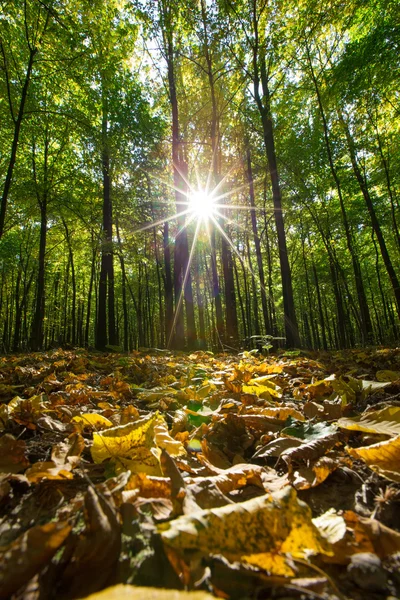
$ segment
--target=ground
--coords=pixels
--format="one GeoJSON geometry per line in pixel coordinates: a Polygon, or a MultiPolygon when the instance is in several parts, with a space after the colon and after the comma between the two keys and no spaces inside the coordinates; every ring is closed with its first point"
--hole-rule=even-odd
{"type": "Polygon", "coordinates": [[[174,353],[155,349],[127,354],[104,354],[79,350],[60,350],[0,357],[0,598],[28,599],[119,598],[189,599],[228,598],[379,599],[400,596],[400,350],[377,348],[328,353],[284,352],[266,356],[248,351],[236,356],[208,352],[174,353]]]}

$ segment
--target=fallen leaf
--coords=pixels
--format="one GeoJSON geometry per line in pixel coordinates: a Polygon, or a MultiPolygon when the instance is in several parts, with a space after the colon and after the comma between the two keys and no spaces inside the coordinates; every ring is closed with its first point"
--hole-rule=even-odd
{"type": "Polygon", "coordinates": [[[395,382],[400,379],[400,371],[385,370],[381,370],[376,372],[376,379],[380,382],[395,382]]]}
{"type": "Polygon", "coordinates": [[[87,596],[84,600],[171,600],[215,600],[215,596],[203,591],[195,591],[191,592],[168,589],[124,585],[120,584],[106,589],[98,593],[87,596]]]}
{"type": "Polygon", "coordinates": [[[327,479],[327,477],[339,467],[338,462],[328,457],[323,456],[313,462],[308,462],[307,465],[302,465],[293,469],[289,473],[289,482],[293,485],[296,490],[303,490],[312,488],[318,486],[327,479]]]}
{"type": "Polygon", "coordinates": [[[400,435],[394,438],[368,446],[359,448],[345,448],[352,457],[363,460],[370,468],[386,478],[396,482],[400,482],[400,435]]]}
{"type": "Polygon", "coordinates": [[[113,426],[113,423],[108,419],[102,415],[97,413],[84,413],[84,414],[73,416],[72,422],[76,423],[80,425],[85,429],[89,428],[95,430],[107,428],[113,426]]]}
{"type": "Polygon", "coordinates": [[[400,407],[391,406],[377,411],[365,413],[358,417],[348,418],[340,418],[337,423],[339,427],[354,431],[391,435],[400,435],[400,407]]]}
{"type": "Polygon", "coordinates": [[[43,479],[58,480],[73,479],[73,475],[71,472],[71,465],[58,464],[53,461],[48,461],[42,462],[37,462],[28,469],[25,474],[29,482],[34,483],[43,479]]]}
{"type": "Polygon", "coordinates": [[[8,598],[21,587],[46,566],[58,549],[65,541],[71,530],[71,526],[65,522],[52,522],[44,525],[33,527],[19,537],[0,552],[0,598],[8,598]]]}
{"type": "Polygon", "coordinates": [[[246,556],[268,553],[289,553],[298,557],[304,556],[306,552],[329,553],[329,547],[311,521],[311,512],[307,505],[299,500],[294,489],[286,488],[280,492],[255,498],[241,503],[208,510],[202,510],[190,516],[184,516],[158,527],[164,543],[181,551],[196,550],[203,554],[221,554],[231,560],[242,559],[246,556]]]}
{"type": "Polygon", "coordinates": [[[26,456],[27,449],[25,441],[21,440],[17,440],[10,434],[5,434],[0,439],[0,473],[18,473],[26,469],[30,464],[26,456]]]}
{"type": "Polygon", "coordinates": [[[108,499],[101,495],[93,487],[88,487],[85,497],[85,516],[86,526],[85,531],[81,534],[68,564],[59,581],[59,591],[56,598],[74,598],[96,592],[104,587],[114,575],[121,548],[121,533],[119,521],[114,508],[108,499]]]}

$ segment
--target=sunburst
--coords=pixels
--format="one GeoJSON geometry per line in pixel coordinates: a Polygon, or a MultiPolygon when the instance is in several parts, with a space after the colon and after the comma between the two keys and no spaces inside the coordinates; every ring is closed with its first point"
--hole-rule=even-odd
{"type": "Polygon", "coordinates": [[[205,228],[211,244],[210,228],[213,228],[218,231],[238,257],[244,268],[246,268],[256,280],[265,293],[269,295],[258,276],[248,264],[244,262],[242,257],[222,225],[223,221],[229,224],[233,221],[225,215],[225,211],[262,211],[266,209],[247,205],[233,204],[228,201],[231,197],[246,188],[248,184],[244,184],[221,194],[222,188],[233,169],[231,169],[212,190],[209,190],[211,177],[211,171],[209,172],[206,185],[202,186],[197,172],[197,187],[193,186],[181,172],[181,176],[187,187],[187,191],[183,192],[168,182],[149,173],[149,175],[158,179],[167,186],[183,195],[185,199],[175,203],[183,210],[177,210],[175,214],[152,222],[139,227],[135,232],[142,232],[167,222],[184,219],[184,223],[179,229],[172,244],[178,236],[193,223],[195,223],[195,229],[178,301],[176,303],[174,318],[168,342],[168,348],[171,343],[179,314],[182,307],[185,286],[186,286],[197,242],[202,224],[205,228]]]}

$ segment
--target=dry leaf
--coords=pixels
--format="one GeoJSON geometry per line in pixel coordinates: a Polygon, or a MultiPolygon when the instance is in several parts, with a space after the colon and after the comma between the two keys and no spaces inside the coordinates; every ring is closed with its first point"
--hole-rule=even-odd
{"type": "Polygon", "coordinates": [[[202,591],[197,591],[191,592],[168,589],[145,587],[126,585],[117,585],[106,589],[98,593],[87,596],[84,600],[215,600],[215,596],[202,591]]]}
{"type": "Polygon", "coordinates": [[[121,536],[120,525],[115,510],[108,500],[93,488],[89,487],[85,496],[85,511],[86,529],[81,535],[75,548],[72,557],[61,578],[57,598],[75,598],[98,591],[108,584],[114,575],[121,548],[121,536]]]}
{"type": "Polygon", "coordinates": [[[112,427],[113,423],[108,419],[102,415],[97,413],[84,413],[86,414],[77,415],[73,417],[72,422],[76,423],[82,426],[83,429],[90,429],[95,430],[107,428],[112,427]]]}
{"type": "Polygon", "coordinates": [[[11,434],[5,434],[0,439],[0,473],[18,473],[27,468],[30,464],[25,454],[27,450],[25,441],[21,440],[16,440],[11,434]]]}
{"type": "Polygon", "coordinates": [[[299,447],[291,448],[282,452],[281,456],[288,465],[298,462],[312,461],[324,455],[328,451],[335,446],[338,441],[337,434],[332,434],[308,443],[303,444],[299,447]]]}
{"type": "Polygon", "coordinates": [[[363,460],[370,468],[388,479],[396,482],[400,482],[400,436],[365,447],[357,448],[345,448],[352,457],[363,460]]]}
{"type": "Polygon", "coordinates": [[[345,429],[364,432],[391,435],[400,435],[400,407],[391,406],[377,411],[365,413],[358,417],[348,418],[342,418],[338,420],[338,426],[345,429]]]}
{"type": "Polygon", "coordinates": [[[289,474],[289,482],[294,486],[296,490],[303,490],[312,488],[317,486],[327,479],[332,472],[336,470],[339,465],[337,461],[331,458],[323,456],[312,463],[294,468],[289,474]]]}
{"type": "Polygon", "coordinates": [[[162,538],[165,544],[182,551],[189,550],[196,550],[204,554],[221,554],[234,560],[258,554],[271,553],[290,553],[299,557],[308,552],[321,553],[329,552],[328,545],[311,522],[311,512],[306,504],[298,500],[295,490],[290,487],[271,495],[266,495],[240,503],[219,508],[199,511],[191,516],[184,516],[159,526],[162,538]]]}
{"type": "Polygon", "coordinates": [[[17,590],[27,582],[37,573],[46,566],[58,549],[64,542],[71,530],[70,525],[65,522],[51,523],[40,526],[36,526],[30,529],[19,537],[2,551],[0,555],[0,598],[8,598],[17,590]]]}
{"type": "Polygon", "coordinates": [[[110,428],[102,432],[94,433],[91,451],[92,456],[95,463],[100,463],[108,459],[112,459],[116,467],[117,472],[123,470],[130,470],[133,472],[144,472],[151,475],[162,475],[159,460],[161,452],[155,443],[155,427],[164,422],[163,418],[156,413],[141,420],[121,426],[110,428]]]}

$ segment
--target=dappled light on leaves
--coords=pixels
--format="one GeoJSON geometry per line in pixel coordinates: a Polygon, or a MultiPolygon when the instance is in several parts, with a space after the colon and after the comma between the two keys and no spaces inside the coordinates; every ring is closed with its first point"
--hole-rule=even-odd
{"type": "Polygon", "coordinates": [[[18,377],[19,393],[2,403],[3,429],[0,439],[0,506],[7,518],[0,522],[4,553],[7,566],[6,593],[24,593],[35,584],[61,600],[92,595],[99,598],[139,594],[143,583],[155,598],[163,598],[164,591],[150,589],[156,583],[185,598],[177,588],[185,584],[189,594],[223,594],[230,599],[237,587],[245,596],[261,586],[279,589],[318,589],[329,595],[331,571],[326,579],[314,569],[346,568],[354,554],[375,553],[383,560],[393,560],[400,548],[398,510],[400,500],[398,464],[398,407],[389,400],[394,389],[374,379],[374,367],[345,373],[339,356],[328,356],[325,364],[305,356],[217,355],[210,353],[173,354],[145,353],[95,355],[85,352],[60,351],[32,356],[42,367],[28,370],[26,386],[16,357],[2,371],[5,386],[18,377]],[[198,581],[206,581],[209,592],[195,591],[198,581]],[[36,537],[43,539],[43,548],[38,551],[36,537]]]}

